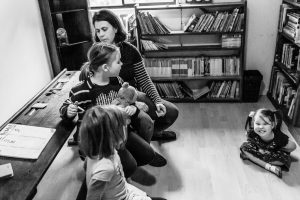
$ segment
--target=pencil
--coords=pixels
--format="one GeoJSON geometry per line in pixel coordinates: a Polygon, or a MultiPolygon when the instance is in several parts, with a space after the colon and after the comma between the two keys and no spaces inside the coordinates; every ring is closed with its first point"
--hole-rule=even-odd
{"type": "Polygon", "coordinates": [[[66,102],[68,104],[72,104],[76,105],[79,110],[83,112],[86,111],[84,109],[74,103],[69,99],[67,99],[66,102]]]}

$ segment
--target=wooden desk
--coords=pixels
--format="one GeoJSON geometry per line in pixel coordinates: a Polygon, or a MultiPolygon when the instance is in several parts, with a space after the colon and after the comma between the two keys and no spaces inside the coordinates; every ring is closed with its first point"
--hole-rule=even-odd
{"type": "Polygon", "coordinates": [[[0,157],[0,164],[11,163],[14,173],[14,177],[4,180],[0,180],[0,200],[17,200],[32,199],[36,192],[36,188],[45,173],[69,136],[74,128],[74,124],[68,123],[61,120],[59,113],[59,109],[63,102],[68,96],[71,87],[78,82],[78,77],[79,73],[75,71],[66,71],[64,70],[49,84],[17,113],[2,126],[1,125],[0,130],[8,123],[17,123],[27,125],[38,126],[42,127],[55,128],[56,131],[46,146],[37,160],[29,160],[4,157],[0,157]],[[32,105],[37,102],[49,103],[45,109],[36,110],[33,114],[29,115],[32,105]],[[58,83],[58,81],[63,79],[69,79],[69,81],[64,84],[62,90],[54,90],[58,83]]]}

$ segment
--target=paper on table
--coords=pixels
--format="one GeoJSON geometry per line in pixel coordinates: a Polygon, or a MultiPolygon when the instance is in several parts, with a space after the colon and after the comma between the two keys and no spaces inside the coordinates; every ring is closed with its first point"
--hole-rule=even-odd
{"type": "Polygon", "coordinates": [[[55,131],[55,129],[48,128],[16,124],[7,124],[0,132],[0,156],[14,157],[18,158],[33,159],[37,159],[44,148],[51,138],[55,131]]]}

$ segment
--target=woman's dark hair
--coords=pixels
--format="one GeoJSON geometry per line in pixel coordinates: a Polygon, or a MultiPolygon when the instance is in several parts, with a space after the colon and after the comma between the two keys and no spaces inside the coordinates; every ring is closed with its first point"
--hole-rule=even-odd
{"type": "Polygon", "coordinates": [[[97,71],[99,67],[100,66],[104,64],[108,64],[111,62],[112,54],[120,49],[114,45],[108,44],[98,42],[100,43],[94,43],[90,48],[87,54],[88,61],[86,63],[85,62],[81,68],[81,72],[79,76],[79,80],[82,81],[86,80],[90,75],[94,73],[94,71],[97,71]]]}
{"type": "MultiPolygon", "coordinates": [[[[111,11],[106,9],[103,9],[95,13],[94,14],[92,18],[92,22],[95,27],[95,21],[106,21],[112,25],[117,30],[114,41],[117,45],[117,43],[125,41],[127,37],[127,35],[124,29],[120,20],[116,14],[111,11]]],[[[96,42],[100,42],[99,38],[97,37],[96,32],[94,38],[96,42]]]]}

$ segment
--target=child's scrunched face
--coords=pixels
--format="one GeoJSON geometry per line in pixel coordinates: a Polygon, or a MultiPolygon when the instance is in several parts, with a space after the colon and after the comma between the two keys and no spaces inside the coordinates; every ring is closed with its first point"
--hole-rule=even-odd
{"type": "Polygon", "coordinates": [[[254,117],[254,129],[255,133],[259,135],[261,137],[265,138],[269,136],[272,132],[273,127],[272,122],[268,119],[270,118],[265,117],[259,113],[257,113],[254,117]]]}

